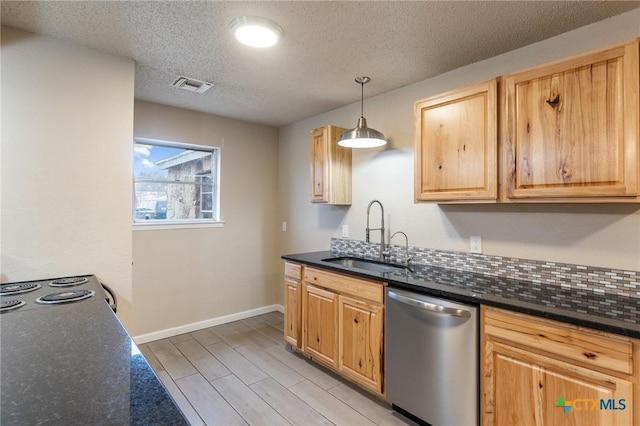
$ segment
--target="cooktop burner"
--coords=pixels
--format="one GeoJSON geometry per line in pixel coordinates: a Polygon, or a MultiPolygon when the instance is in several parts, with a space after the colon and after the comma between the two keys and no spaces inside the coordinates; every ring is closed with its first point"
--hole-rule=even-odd
{"type": "Polygon", "coordinates": [[[35,302],[42,304],[56,304],[63,303],[72,302],[80,300],[87,299],[94,296],[95,292],[91,290],[77,289],[79,290],[72,290],[61,292],[49,294],[38,298],[35,302]]]}
{"type": "Polygon", "coordinates": [[[14,314],[19,317],[26,312],[34,310],[54,310],[58,308],[69,309],[64,306],[72,302],[82,302],[91,303],[98,302],[108,299],[101,284],[94,275],[79,275],[64,277],[52,277],[47,279],[7,283],[1,284],[0,301],[2,305],[3,320],[7,319],[7,315],[13,316],[14,314]]]}
{"type": "Polygon", "coordinates": [[[10,299],[12,300],[1,301],[0,304],[0,313],[9,311],[17,309],[27,304],[23,301],[15,299],[10,299]]]}
{"type": "Polygon", "coordinates": [[[12,295],[30,292],[41,288],[41,284],[37,283],[30,283],[26,282],[24,283],[14,283],[2,284],[0,290],[0,295],[4,296],[5,295],[12,295]]]}
{"type": "Polygon", "coordinates": [[[67,278],[57,279],[49,283],[49,286],[56,287],[68,287],[80,285],[89,282],[88,278],[84,277],[73,277],[67,278]]]}

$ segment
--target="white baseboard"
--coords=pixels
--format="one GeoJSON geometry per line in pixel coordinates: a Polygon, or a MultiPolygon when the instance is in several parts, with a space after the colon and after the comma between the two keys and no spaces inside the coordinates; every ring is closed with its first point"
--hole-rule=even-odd
{"type": "Polygon", "coordinates": [[[141,335],[132,337],[136,344],[142,344],[157,340],[195,331],[213,326],[219,325],[243,319],[271,312],[276,311],[284,313],[284,305],[275,304],[267,306],[211,319],[194,323],[184,325],[141,335]]]}

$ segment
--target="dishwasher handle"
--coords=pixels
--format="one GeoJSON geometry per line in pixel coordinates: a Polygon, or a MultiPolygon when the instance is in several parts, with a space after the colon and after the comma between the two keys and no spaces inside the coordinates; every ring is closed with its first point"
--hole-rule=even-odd
{"type": "Polygon", "coordinates": [[[466,310],[447,307],[423,301],[400,295],[392,291],[388,291],[388,296],[396,301],[436,314],[446,316],[469,318],[471,317],[471,313],[466,310]]]}

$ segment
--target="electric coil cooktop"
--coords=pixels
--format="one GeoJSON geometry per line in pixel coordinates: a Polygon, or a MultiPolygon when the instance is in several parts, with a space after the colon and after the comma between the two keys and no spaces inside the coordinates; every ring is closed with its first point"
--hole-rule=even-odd
{"type": "Polygon", "coordinates": [[[133,341],[115,315],[115,297],[93,274],[4,284],[0,285],[0,302],[3,312],[0,316],[0,374],[2,378],[0,389],[1,426],[14,426],[49,424],[64,425],[129,425],[133,426],[162,425],[189,425],[186,420],[133,341]],[[113,299],[113,306],[108,302],[107,298],[113,299]]]}
{"type": "Polygon", "coordinates": [[[91,275],[70,277],[32,281],[8,283],[0,285],[0,313],[10,313],[45,308],[51,308],[57,305],[71,303],[78,303],[86,300],[99,299],[104,293],[100,284],[95,276],[91,275]]]}

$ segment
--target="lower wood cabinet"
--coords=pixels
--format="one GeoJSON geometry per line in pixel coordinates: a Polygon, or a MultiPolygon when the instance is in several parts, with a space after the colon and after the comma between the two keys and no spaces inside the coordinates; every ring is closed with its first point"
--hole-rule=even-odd
{"type": "Polygon", "coordinates": [[[341,373],[365,387],[382,394],[382,364],[383,355],[382,332],[384,324],[383,317],[383,306],[341,295],[338,302],[339,324],[338,342],[339,346],[339,359],[338,368],[341,373]]]}
{"type": "Polygon", "coordinates": [[[640,399],[638,373],[639,342],[623,337],[529,316],[491,308],[483,307],[482,339],[483,343],[482,369],[483,373],[482,392],[482,425],[605,425],[609,426],[637,424],[639,413],[636,401],[640,399]]]}
{"type": "Polygon", "coordinates": [[[309,267],[303,267],[301,282],[297,282],[285,273],[285,340],[309,357],[330,368],[362,387],[378,395],[383,395],[383,356],[384,300],[383,283],[364,280],[309,267]],[[300,317],[296,317],[298,310],[299,305],[300,317]]]}
{"type": "Polygon", "coordinates": [[[337,368],[338,364],[337,338],[338,320],[338,297],[335,293],[321,289],[305,283],[303,287],[303,341],[302,350],[309,355],[318,361],[330,367],[337,368]]]}
{"type": "Polygon", "coordinates": [[[302,309],[302,286],[301,282],[302,276],[302,266],[297,264],[286,262],[285,267],[284,292],[284,301],[285,313],[284,318],[285,322],[284,327],[284,339],[293,346],[299,348],[302,346],[301,307],[302,309]]]}

